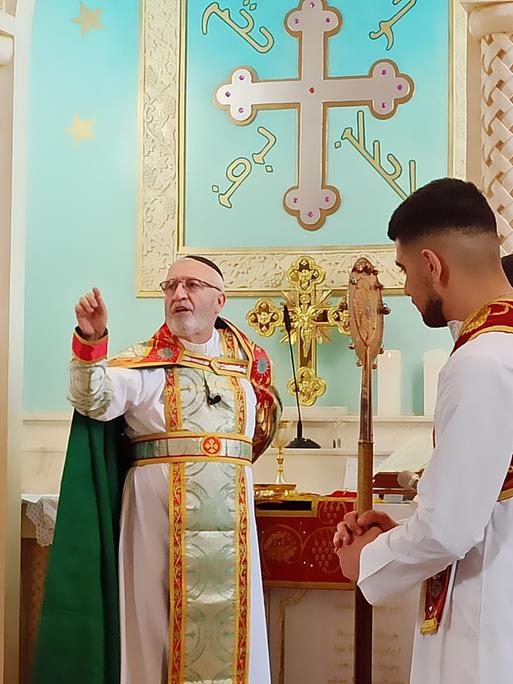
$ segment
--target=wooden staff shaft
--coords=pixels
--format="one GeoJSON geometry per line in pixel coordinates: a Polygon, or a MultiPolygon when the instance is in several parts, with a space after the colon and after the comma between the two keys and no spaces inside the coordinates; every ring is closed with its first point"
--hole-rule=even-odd
{"type": "Polygon", "coordinates": [[[357,511],[359,515],[372,508],[373,449],[372,401],[372,393],[371,364],[369,356],[369,349],[366,349],[365,358],[362,368],[360,406],[360,427],[358,447],[358,467],[357,490],[357,511]]]}
{"type": "Polygon", "coordinates": [[[355,611],[354,632],[355,638],[354,659],[354,684],[372,684],[372,643],[373,619],[372,606],[367,602],[358,586],[355,591],[355,611]]]}
{"type": "Polygon", "coordinates": [[[372,508],[373,500],[372,486],[373,470],[373,441],[360,440],[358,444],[358,462],[357,511],[359,515],[372,508]]]}
{"type": "MultiPolygon", "coordinates": [[[[360,436],[358,446],[357,513],[361,514],[372,507],[373,448],[372,417],[371,366],[368,352],[362,368],[362,378],[360,411],[360,436]]],[[[373,620],[372,607],[366,600],[357,586],[355,593],[355,616],[354,621],[355,645],[354,680],[355,684],[372,684],[372,632],[373,620]]]]}

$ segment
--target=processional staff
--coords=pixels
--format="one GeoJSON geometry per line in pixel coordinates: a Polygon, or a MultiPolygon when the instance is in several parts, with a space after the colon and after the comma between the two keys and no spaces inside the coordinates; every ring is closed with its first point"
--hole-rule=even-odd
{"type": "MultiPolygon", "coordinates": [[[[357,365],[361,366],[360,423],[358,449],[357,508],[359,515],[372,508],[373,446],[372,394],[372,369],[376,367],[376,358],[382,351],[383,327],[383,316],[391,311],[383,302],[381,294],[382,286],[378,279],[378,272],[366,257],[357,260],[351,271],[348,288],[348,304],[351,341],[357,357],[357,365]]],[[[359,588],[355,588],[355,600],[354,637],[355,641],[354,656],[354,684],[372,684],[372,606],[367,602],[359,588]]]]}

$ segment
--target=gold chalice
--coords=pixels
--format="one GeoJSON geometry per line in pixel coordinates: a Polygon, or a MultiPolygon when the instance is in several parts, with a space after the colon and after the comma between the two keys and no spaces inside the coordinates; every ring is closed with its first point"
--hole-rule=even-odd
{"type": "Polygon", "coordinates": [[[296,485],[291,483],[286,482],[284,474],[284,449],[290,440],[293,427],[293,422],[280,420],[272,444],[273,447],[277,449],[277,454],[276,458],[277,464],[277,475],[274,483],[260,484],[254,485],[255,495],[258,498],[274,497],[285,496],[295,491],[296,485]]]}
{"type": "Polygon", "coordinates": [[[278,426],[272,445],[277,449],[277,454],[276,458],[277,462],[277,471],[276,484],[282,485],[287,484],[284,475],[284,449],[290,440],[292,431],[293,424],[292,421],[288,421],[280,420],[278,426]]]}

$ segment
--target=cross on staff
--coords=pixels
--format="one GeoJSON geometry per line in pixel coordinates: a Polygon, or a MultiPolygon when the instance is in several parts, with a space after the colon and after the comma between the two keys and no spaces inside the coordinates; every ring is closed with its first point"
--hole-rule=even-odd
{"type": "MultiPolygon", "coordinates": [[[[349,316],[344,299],[335,305],[330,305],[331,290],[319,290],[326,276],[325,271],[309,256],[298,257],[286,272],[286,278],[292,287],[291,291],[283,291],[284,302],[289,310],[291,322],[291,340],[296,346],[297,370],[297,379],[300,404],[311,407],[326,390],[326,381],[317,375],[317,344],[330,340],[329,333],[330,328],[336,328],[341,334],[349,335],[349,316]]],[[[277,328],[284,330],[283,308],[276,306],[270,299],[259,299],[246,316],[247,321],[261,336],[268,337],[273,335],[277,328]]],[[[290,394],[295,397],[294,378],[290,378],[287,386],[290,394]]],[[[286,333],[281,340],[286,340],[286,333]]]]}

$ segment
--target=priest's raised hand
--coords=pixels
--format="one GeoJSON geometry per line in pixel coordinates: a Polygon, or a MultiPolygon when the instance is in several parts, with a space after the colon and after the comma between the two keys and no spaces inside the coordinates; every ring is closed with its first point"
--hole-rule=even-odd
{"type": "Polygon", "coordinates": [[[75,306],[75,313],[78,326],[83,337],[88,340],[96,340],[100,339],[106,334],[108,315],[102,296],[98,288],[93,288],[92,291],[84,294],[75,306]]]}

